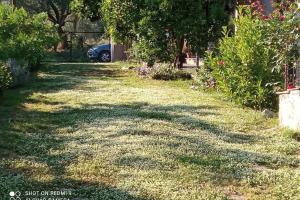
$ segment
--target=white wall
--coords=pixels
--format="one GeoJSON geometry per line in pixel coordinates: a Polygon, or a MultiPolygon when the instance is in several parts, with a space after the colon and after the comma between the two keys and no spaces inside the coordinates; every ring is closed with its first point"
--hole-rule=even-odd
{"type": "Polygon", "coordinates": [[[280,125],[284,127],[290,128],[296,130],[300,130],[300,90],[292,90],[294,91],[289,91],[285,94],[281,94],[279,97],[279,115],[280,125]]]}

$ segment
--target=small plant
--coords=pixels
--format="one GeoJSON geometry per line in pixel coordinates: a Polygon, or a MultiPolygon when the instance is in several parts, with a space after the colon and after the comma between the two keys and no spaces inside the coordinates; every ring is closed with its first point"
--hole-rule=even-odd
{"type": "Polygon", "coordinates": [[[28,62],[24,60],[16,60],[8,59],[10,60],[6,61],[5,66],[10,73],[10,74],[12,78],[9,87],[13,87],[17,86],[22,85],[28,82],[30,75],[29,69],[28,62]]]}

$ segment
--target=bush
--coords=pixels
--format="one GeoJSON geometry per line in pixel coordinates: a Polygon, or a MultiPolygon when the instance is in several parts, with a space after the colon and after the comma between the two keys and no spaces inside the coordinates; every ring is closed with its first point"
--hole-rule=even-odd
{"type": "Polygon", "coordinates": [[[212,69],[208,63],[209,61],[210,60],[206,58],[205,62],[204,62],[205,64],[198,69],[197,70],[197,84],[200,84],[204,90],[205,89],[215,88],[216,84],[216,81],[212,74],[212,69]]]}
{"type": "Polygon", "coordinates": [[[0,4],[0,60],[7,60],[11,58],[19,60],[27,60],[30,64],[34,64],[38,63],[45,53],[45,49],[52,46],[57,40],[55,28],[48,20],[47,14],[43,13],[35,15],[29,15],[22,7],[21,9],[15,8],[15,9],[8,5],[0,4]]]}
{"type": "Polygon", "coordinates": [[[35,68],[43,56],[46,49],[52,46],[57,40],[55,28],[48,20],[47,14],[43,13],[36,15],[29,15],[24,9],[12,8],[12,6],[0,3],[0,92],[9,86],[13,87],[25,83],[29,77],[29,66],[34,66],[35,68]]]}
{"type": "Polygon", "coordinates": [[[5,66],[9,72],[12,78],[11,77],[11,81],[9,85],[11,87],[13,87],[25,84],[29,79],[30,75],[28,64],[28,62],[19,60],[20,61],[9,59],[5,64],[5,66]]]}
{"type": "Polygon", "coordinates": [[[184,79],[182,80],[192,79],[192,75],[190,73],[177,69],[175,69],[171,66],[167,64],[156,64],[152,67],[148,67],[147,63],[144,64],[146,65],[138,68],[137,69],[138,75],[144,78],[147,77],[158,80],[173,80],[184,79]]]}
{"type": "Polygon", "coordinates": [[[0,62],[0,94],[2,93],[3,89],[7,88],[11,82],[11,76],[8,70],[4,64],[0,62]]]}
{"type": "Polygon", "coordinates": [[[191,79],[192,77],[190,73],[177,69],[175,69],[169,65],[161,64],[162,65],[157,65],[152,68],[149,75],[152,79],[161,80],[174,80],[181,79],[185,80],[187,79],[191,79]]]}
{"type": "Polygon", "coordinates": [[[283,74],[284,64],[292,63],[295,58],[297,35],[292,32],[296,26],[292,23],[293,15],[286,15],[284,21],[282,17],[275,14],[270,18],[252,15],[249,9],[243,9],[244,14],[234,21],[236,29],[235,35],[231,37],[228,35],[226,30],[224,30],[225,37],[220,42],[218,48],[218,52],[211,52],[207,53],[205,68],[200,71],[201,80],[204,85],[208,85],[209,80],[215,79],[217,88],[230,98],[243,105],[252,107],[257,109],[261,109],[267,107],[276,107],[276,88],[283,86],[283,74]]]}
{"type": "Polygon", "coordinates": [[[170,57],[174,56],[168,47],[168,41],[161,39],[156,38],[154,39],[150,38],[146,38],[148,39],[139,39],[135,42],[133,44],[131,49],[130,50],[130,57],[137,61],[141,61],[147,63],[148,67],[153,67],[156,61],[157,62],[170,62],[170,57]]]}

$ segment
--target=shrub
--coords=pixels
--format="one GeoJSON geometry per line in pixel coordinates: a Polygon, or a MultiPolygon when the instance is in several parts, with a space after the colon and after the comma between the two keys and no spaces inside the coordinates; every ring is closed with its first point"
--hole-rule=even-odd
{"type": "Polygon", "coordinates": [[[192,78],[191,74],[187,72],[177,69],[175,69],[169,65],[161,64],[159,65],[157,65],[152,68],[149,75],[152,79],[161,80],[171,80],[184,79],[182,80],[190,79],[192,78]]]}
{"type": "Polygon", "coordinates": [[[11,81],[9,85],[11,87],[13,87],[25,84],[29,79],[30,75],[28,64],[28,62],[23,60],[15,60],[9,59],[5,64],[5,66],[9,72],[12,78],[11,77],[11,81]]]}
{"type": "Polygon", "coordinates": [[[296,48],[297,34],[294,34],[295,26],[292,13],[286,14],[284,19],[275,12],[272,17],[260,16],[253,16],[249,9],[243,9],[243,14],[234,22],[236,29],[235,35],[231,37],[225,29],[224,32],[224,37],[220,42],[218,48],[218,52],[213,52],[207,53],[205,68],[200,71],[200,76],[204,85],[213,77],[216,81],[216,87],[226,95],[240,104],[252,107],[257,109],[261,109],[265,107],[276,107],[276,100],[275,89],[283,85],[283,65],[291,63],[296,60],[296,48]]]}
{"type": "Polygon", "coordinates": [[[146,77],[158,80],[173,80],[184,79],[182,80],[192,79],[192,75],[189,73],[185,71],[173,68],[170,64],[166,64],[160,63],[161,64],[156,64],[152,67],[148,67],[147,63],[144,64],[146,65],[138,68],[137,69],[138,75],[144,78],[146,77]]]}
{"type": "Polygon", "coordinates": [[[138,75],[142,77],[146,77],[150,75],[149,74],[151,70],[152,69],[147,66],[143,66],[138,68],[137,67],[138,73],[138,75]]]}
{"type": "MultiPolygon", "coordinates": [[[[205,58],[204,62],[205,64],[201,66],[201,67],[197,69],[197,83],[204,88],[204,89],[215,88],[216,84],[216,81],[212,74],[212,68],[211,68],[209,63],[208,63],[211,58],[210,56],[209,56],[205,58]]],[[[207,55],[209,55],[208,53],[207,55]]]]}
{"type": "Polygon", "coordinates": [[[153,38],[141,39],[140,38],[135,42],[134,42],[130,51],[131,55],[132,58],[138,61],[141,61],[147,63],[148,67],[153,67],[156,61],[157,62],[168,62],[170,61],[170,57],[172,57],[172,53],[168,47],[168,41],[166,41],[162,39],[155,38],[154,40],[153,38]]]}
{"type": "Polygon", "coordinates": [[[0,60],[7,60],[11,58],[19,60],[27,60],[31,64],[36,64],[41,59],[45,52],[46,48],[51,46],[55,43],[57,39],[55,29],[52,24],[48,21],[47,13],[43,13],[35,15],[29,15],[22,7],[21,9],[15,8],[15,9],[8,5],[0,4],[0,60]]]}
{"type": "Polygon", "coordinates": [[[8,5],[0,3],[0,80],[0,91],[2,91],[9,86],[16,86],[25,83],[29,77],[29,66],[37,66],[37,65],[44,54],[46,49],[52,46],[57,40],[55,28],[48,20],[47,14],[43,13],[35,15],[30,15],[23,9],[13,8],[8,5]]]}
{"type": "Polygon", "coordinates": [[[11,81],[11,76],[8,70],[4,64],[5,63],[1,63],[0,61],[0,94],[2,93],[3,89],[4,89],[9,86],[9,85],[11,81]]]}

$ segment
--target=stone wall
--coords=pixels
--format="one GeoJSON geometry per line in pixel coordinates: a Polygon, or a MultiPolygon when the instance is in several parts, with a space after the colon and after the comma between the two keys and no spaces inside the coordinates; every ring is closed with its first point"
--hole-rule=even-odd
{"type": "Polygon", "coordinates": [[[291,129],[298,130],[300,131],[300,90],[290,90],[292,91],[287,91],[280,94],[279,95],[279,116],[280,124],[282,127],[286,127],[291,129]]]}

